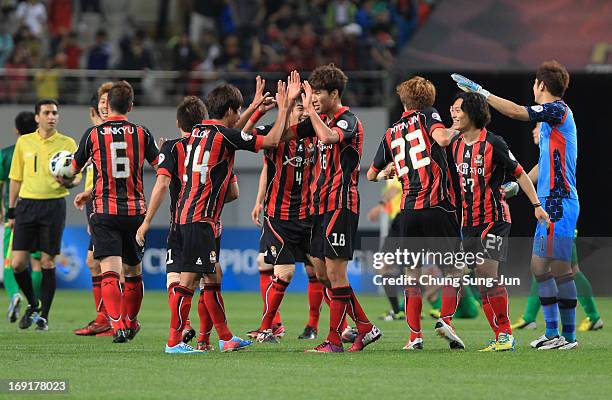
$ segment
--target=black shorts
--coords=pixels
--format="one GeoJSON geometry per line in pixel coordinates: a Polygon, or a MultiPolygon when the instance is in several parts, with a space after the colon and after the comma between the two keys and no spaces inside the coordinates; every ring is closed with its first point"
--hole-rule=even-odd
{"type": "MultiPolygon", "coordinates": [[[[85,210],[87,222],[88,226],[89,226],[91,216],[93,213],[93,199],[89,200],[91,201],[86,202],[85,206],[85,210]]],[[[91,231],[90,233],[90,238],[88,246],[88,251],[93,251],[93,241],[91,237],[91,231]]]]}
{"type": "Polygon", "coordinates": [[[401,237],[400,230],[400,219],[398,214],[391,222],[387,236],[384,241],[382,248],[382,252],[394,252],[397,248],[397,240],[401,237]]]}
{"type": "MultiPolygon", "coordinates": [[[[455,212],[441,207],[412,210],[402,210],[398,216],[399,220],[399,238],[397,239],[399,248],[408,250],[410,252],[419,252],[426,251],[443,254],[452,253],[456,253],[460,248],[460,228],[456,218],[455,212]]],[[[438,256],[437,260],[442,259],[450,260],[448,258],[438,256]]]]}
{"type": "Polygon", "coordinates": [[[355,246],[359,216],[347,209],[339,209],[327,212],[321,215],[315,215],[312,217],[311,244],[311,256],[321,259],[329,258],[334,259],[344,259],[351,260],[355,246]]]}
{"type": "Polygon", "coordinates": [[[462,231],[463,235],[463,248],[465,252],[477,253],[478,252],[484,253],[484,258],[495,260],[501,262],[506,261],[508,249],[509,236],[511,228],[511,224],[503,221],[494,222],[483,224],[473,227],[463,227],[462,231]]]}
{"type": "Polygon", "coordinates": [[[91,215],[90,222],[91,237],[93,244],[93,252],[94,258],[100,260],[106,257],[113,256],[118,256],[122,257],[122,262],[130,266],[138,265],[141,262],[144,248],[139,246],[135,237],[137,231],[144,219],[143,215],[135,216],[115,215],[95,213],[91,215]]]}
{"type": "Polygon", "coordinates": [[[306,254],[310,254],[310,241],[312,222],[310,219],[302,220],[282,220],[270,217],[264,217],[262,239],[265,247],[264,254],[264,259],[266,263],[274,265],[293,265],[297,262],[304,262],[309,264],[306,254]]]}
{"type": "Polygon", "coordinates": [[[206,274],[211,274],[215,273],[215,265],[218,261],[218,255],[219,251],[218,244],[220,241],[216,234],[216,230],[213,224],[208,222],[195,222],[178,226],[182,243],[181,250],[181,263],[179,272],[190,272],[206,274]]]}
{"type": "Polygon", "coordinates": [[[176,225],[172,224],[169,230],[167,240],[166,272],[167,274],[172,272],[177,273],[181,273],[182,257],[182,242],[181,238],[180,231],[176,225]]]}
{"type": "Polygon", "coordinates": [[[65,225],[66,215],[66,203],[64,198],[58,199],[47,199],[43,200],[31,199],[20,199],[17,203],[15,213],[15,224],[14,228],[12,250],[15,251],[28,251],[30,252],[41,251],[52,256],[60,254],[62,237],[65,225]]]}

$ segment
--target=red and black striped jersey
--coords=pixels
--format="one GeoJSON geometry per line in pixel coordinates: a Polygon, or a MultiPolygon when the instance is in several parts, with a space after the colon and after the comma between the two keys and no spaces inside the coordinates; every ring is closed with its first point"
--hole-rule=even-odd
{"type": "Polygon", "coordinates": [[[312,204],[311,209],[313,215],[319,215],[339,209],[346,209],[359,214],[360,200],[358,189],[359,173],[364,133],[361,121],[357,117],[347,106],[340,108],[331,119],[321,114],[321,119],[334,131],[339,135],[340,141],[336,143],[325,145],[322,141],[318,140],[310,119],[292,127],[295,131],[299,138],[314,137],[313,142],[317,148],[319,162],[315,164],[313,184],[311,186],[312,204]]]}
{"type": "Polygon", "coordinates": [[[88,129],[82,137],[78,148],[74,156],[73,167],[77,170],[82,169],[91,157],[94,168],[93,212],[114,215],[141,215],[146,213],[145,198],[143,187],[143,165],[145,160],[154,167],[157,165],[159,152],[153,136],[145,127],[129,122],[124,116],[119,117],[109,117],[107,121],[100,125],[88,129]]]}
{"type": "Polygon", "coordinates": [[[247,150],[253,152],[259,152],[265,136],[258,136],[225,127],[212,120],[204,120],[201,125],[196,125],[190,135],[180,140],[175,147],[174,154],[177,158],[177,162],[181,162],[180,155],[184,154],[182,161],[184,165],[183,183],[177,204],[177,218],[178,224],[184,224],[201,221],[219,221],[232,175],[235,152],[239,150],[247,150]]]}
{"type": "MultiPolygon", "coordinates": [[[[169,187],[170,197],[170,212],[171,224],[176,224],[176,219],[175,212],[183,182],[183,178],[185,169],[185,152],[182,146],[175,148],[182,138],[176,138],[165,142],[160,149],[159,160],[157,175],[163,175],[171,178],[169,187]]],[[[233,172],[230,178],[230,184],[237,182],[237,179],[233,172]]]]}
{"type": "Polygon", "coordinates": [[[500,221],[511,222],[509,209],[504,197],[504,192],[501,186],[506,179],[506,174],[510,174],[516,177],[520,176],[523,171],[522,167],[513,156],[503,138],[492,133],[483,128],[476,142],[468,144],[463,134],[454,137],[451,144],[452,152],[459,177],[462,192],[463,218],[463,226],[477,226],[482,224],[500,221]]]}
{"type": "Polygon", "coordinates": [[[372,164],[371,168],[377,172],[383,169],[390,163],[394,163],[398,178],[402,182],[403,192],[401,203],[401,209],[424,209],[433,207],[443,204],[454,209],[454,192],[452,186],[445,148],[441,147],[434,139],[432,135],[433,131],[438,128],[444,128],[439,115],[435,108],[430,107],[421,111],[409,110],[403,113],[401,119],[392,125],[386,132],[380,144],[372,164]]]}
{"type": "MultiPolygon", "coordinates": [[[[265,215],[271,217],[283,220],[300,219],[307,219],[310,215],[310,186],[313,180],[313,172],[316,149],[312,138],[304,138],[298,140],[280,143],[276,149],[265,149],[264,154],[264,162],[267,167],[267,179],[264,205],[265,215]]],[[[254,133],[260,135],[265,135],[271,130],[272,124],[255,128],[254,133]]]]}

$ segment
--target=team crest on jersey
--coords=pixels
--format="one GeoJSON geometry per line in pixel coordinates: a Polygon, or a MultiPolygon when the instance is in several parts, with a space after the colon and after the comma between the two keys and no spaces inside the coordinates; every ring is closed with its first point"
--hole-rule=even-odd
{"type": "Polygon", "coordinates": [[[474,163],[476,167],[480,167],[483,166],[484,160],[482,155],[478,153],[475,159],[474,163]]]}
{"type": "Polygon", "coordinates": [[[210,252],[209,259],[210,263],[214,263],[213,264],[217,262],[217,256],[215,251],[214,250],[210,252]]]}
{"type": "Polygon", "coordinates": [[[241,132],[241,136],[243,140],[248,141],[252,140],[253,139],[253,135],[249,133],[242,131],[241,132]]]}
{"type": "Polygon", "coordinates": [[[271,246],[270,247],[270,252],[274,258],[275,257],[277,256],[277,250],[275,246],[273,245],[271,246]]]}
{"type": "Polygon", "coordinates": [[[530,108],[535,112],[539,112],[538,113],[543,111],[543,106],[539,105],[535,105],[530,108]]]}
{"type": "Polygon", "coordinates": [[[341,120],[337,122],[337,126],[344,130],[348,128],[348,122],[345,120],[341,120]]]}
{"type": "Polygon", "coordinates": [[[160,153],[158,157],[158,165],[162,163],[165,159],[165,155],[162,153],[160,153]]]}

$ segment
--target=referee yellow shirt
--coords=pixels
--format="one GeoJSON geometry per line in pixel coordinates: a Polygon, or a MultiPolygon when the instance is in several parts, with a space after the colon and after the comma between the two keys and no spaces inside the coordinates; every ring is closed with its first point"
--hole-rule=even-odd
{"type": "Polygon", "coordinates": [[[392,179],[387,180],[387,184],[386,189],[387,190],[393,187],[399,189],[399,193],[394,196],[391,201],[387,202],[385,209],[392,220],[401,210],[402,188],[402,183],[395,177],[392,179]]]}
{"type": "Polygon", "coordinates": [[[49,169],[49,162],[52,156],[58,152],[64,150],[74,153],[78,147],[72,138],[58,132],[44,140],[37,131],[24,135],[18,138],[14,152],[12,163],[8,179],[21,181],[19,197],[30,199],[52,199],[63,198],[69,194],[68,189],[56,182],[49,169]]]}
{"type": "Polygon", "coordinates": [[[84,190],[87,191],[91,189],[93,189],[94,183],[93,177],[94,171],[94,169],[93,164],[90,164],[86,167],[85,184],[84,190]]]}

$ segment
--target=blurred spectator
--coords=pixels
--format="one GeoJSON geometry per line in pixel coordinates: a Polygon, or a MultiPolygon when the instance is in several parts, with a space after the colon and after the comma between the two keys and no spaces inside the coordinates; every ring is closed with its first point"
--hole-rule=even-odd
{"type": "Polygon", "coordinates": [[[394,63],[394,57],[392,51],[395,44],[390,34],[381,28],[374,28],[370,37],[369,42],[370,49],[369,56],[371,63],[365,68],[370,69],[379,70],[381,69],[390,71],[394,63]]]}
{"type": "Polygon", "coordinates": [[[19,4],[16,10],[16,14],[15,15],[19,23],[27,26],[35,36],[40,37],[46,32],[45,26],[47,22],[47,12],[44,4],[43,4],[38,0],[28,0],[19,4]]]}
{"type": "Polygon", "coordinates": [[[201,32],[205,29],[215,31],[218,29],[217,22],[224,8],[224,0],[208,0],[204,1],[200,0],[191,0],[190,3],[192,3],[191,8],[192,11],[190,21],[190,40],[195,43],[199,39],[201,32]]]}
{"type": "Polygon", "coordinates": [[[228,35],[225,39],[221,55],[217,60],[216,64],[221,70],[232,71],[249,70],[250,66],[249,61],[242,55],[239,41],[237,35],[228,35]]]}
{"type": "Polygon", "coordinates": [[[5,65],[5,72],[4,77],[5,79],[4,86],[0,92],[1,101],[17,102],[19,94],[24,90],[27,84],[27,69],[29,66],[29,54],[25,45],[22,43],[16,43],[13,54],[5,65]]]}
{"type": "Polygon", "coordinates": [[[48,7],[49,33],[54,37],[60,37],[65,35],[72,31],[72,17],[73,15],[72,0],[50,0],[48,3],[48,7]]]}
{"type": "Polygon", "coordinates": [[[22,26],[17,32],[14,37],[14,41],[22,46],[27,53],[28,67],[29,68],[37,67],[41,65],[42,61],[42,44],[41,40],[32,33],[31,29],[27,26],[22,26]]]}
{"type": "Polygon", "coordinates": [[[59,53],[65,55],[65,68],[72,69],[79,69],[81,62],[81,56],[84,50],[79,46],[77,33],[72,31],[69,35],[65,36],[59,46],[59,53]]]}
{"type": "Polygon", "coordinates": [[[201,34],[201,38],[199,42],[200,46],[200,51],[202,55],[202,61],[197,67],[198,70],[207,71],[213,71],[215,68],[215,64],[217,59],[221,54],[221,47],[216,38],[214,31],[210,30],[203,30],[201,34]]]}
{"type": "Polygon", "coordinates": [[[293,21],[294,23],[294,17],[295,18],[291,3],[286,2],[281,4],[277,11],[269,15],[267,21],[268,24],[274,24],[281,30],[286,30],[293,21]]]}
{"type": "Polygon", "coordinates": [[[241,43],[247,43],[253,38],[257,36],[252,34],[261,30],[264,19],[266,15],[265,3],[264,0],[232,0],[230,4],[236,27],[236,32],[241,43]]]}
{"type": "Polygon", "coordinates": [[[47,60],[43,69],[37,72],[34,79],[36,92],[38,99],[59,99],[59,74],[55,67],[54,60],[47,60]]]}
{"type": "Polygon", "coordinates": [[[416,0],[396,0],[392,10],[394,18],[394,22],[397,27],[398,32],[397,35],[397,48],[400,49],[408,42],[416,30],[418,22],[418,11],[416,3],[416,0]]]}
{"type": "Polygon", "coordinates": [[[352,1],[346,0],[334,0],[328,5],[325,17],[325,25],[328,30],[338,27],[342,27],[351,23],[355,22],[355,17],[357,13],[357,6],[352,1]]]}
{"type": "Polygon", "coordinates": [[[0,68],[4,67],[4,66],[11,55],[13,51],[14,47],[14,43],[13,38],[9,30],[8,22],[5,20],[0,23],[0,68]]]}
{"type": "Polygon", "coordinates": [[[102,14],[102,10],[100,4],[100,0],[80,0],[81,8],[81,12],[84,13],[90,12],[98,14],[102,14]]]}
{"type": "Polygon", "coordinates": [[[176,44],[174,45],[172,55],[172,69],[179,71],[188,71],[193,69],[194,65],[198,58],[195,50],[189,39],[188,34],[182,34],[176,44]]]}
{"type": "Polygon", "coordinates": [[[105,30],[97,30],[95,38],[95,44],[91,47],[87,56],[87,69],[100,70],[108,69],[111,54],[111,50],[110,46],[107,42],[107,36],[105,30]]]}
{"type": "Polygon", "coordinates": [[[154,65],[152,52],[146,42],[147,37],[145,32],[142,30],[137,30],[131,38],[126,36],[120,41],[121,58],[119,64],[119,69],[134,70],[153,69],[154,65]]]}

